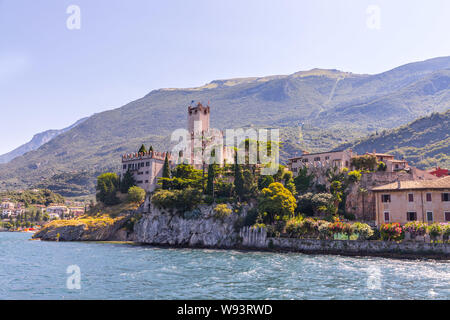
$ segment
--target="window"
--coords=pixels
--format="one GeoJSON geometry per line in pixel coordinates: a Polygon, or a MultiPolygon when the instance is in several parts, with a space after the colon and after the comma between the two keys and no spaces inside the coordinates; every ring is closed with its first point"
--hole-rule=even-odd
{"type": "Polygon", "coordinates": [[[409,195],[408,193],[408,201],[410,202],[414,202],[414,196],[411,192],[409,195]]]}
{"type": "Polygon", "coordinates": [[[314,161],[320,161],[320,157],[316,157],[315,156],[314,161]]]}
{"type": "Polygon", "coordinates": [[[293,172],[297,172],[297,168],[293,168],[292,170],[293,172]]]}
{"type": "Polygon", "coordinates": [[[144,182],[142,181],[137,181],[137,184],[142,184],[144,182]]]}
{"type": "Polygon", "coordinates": [[[383,194],[381,197],[381,201],[384,203],[389,203],[391,202],[391,198],[389,194],[383,194]]]}
{"type": "Polygon", "coordinates": [[[307,159],[302,159],[302,162],[306,163],[310,160],[307,159]]]}
{"type": "Polygon", "coordinates": [[[389,222],[390,220],[390,216],[389,212],[384,212],[384,220],[385,222],[389,222]]]}
{"type": "Polygon", "coordinates": [[[444,213],[445,219],[445,221],[448,222],[450,221],[450,212],[446,212],[444,213]]]}
{"type": "Polygon", "coordinates": [[[126,163],[124,166],[123,164],[123,166],[124,171],[127,167],[126,163]]]}
{"type": "Polygon", "coordinates": [[[325,156],[325,160],[329,160],[331,158],[329,156],[325,156]]]}
{"type": "Polygon", "coordinates": [[[407,221],[415,221],[417,220],[417,216],[416,212],[407,212],[407,221]]]}
{"type": "Polygon", "coordinates": [[[144,167],[144,162],[142,162],[141,165],[141,167],[144,167]]]}
{"type": "Polygon", "coordinates": [[[150,162],[146,162],[146,165],[147,167],[150,166],[150,162]]]}
{"type": "Polygon", "coordinates": [[[145,179],[145,183],[148,183],[150,181],[146,180],[145,179]]]}
{"type": "Polygon", "coordinates": [[[426,200],[427,202],[431,202],[432,200],[432,194],[431,193],[427,193],[426,196],[426,200]]]}
{"type": "Polygon", "coordinates": [[[449,202],[450,200],[450,193],[442,193],[442,201],[445,202],[449,202]]]}
{"type": "Polygon", "coordinates": [[[428,222],[432,222],[433,220],[433,212],[427,212],[427,220],[428,222]]]}
{"type": "Polygon", "coordinates": [[[397,164],[395,164],[395,169],[399,169],[399,165],[397,164]]]}

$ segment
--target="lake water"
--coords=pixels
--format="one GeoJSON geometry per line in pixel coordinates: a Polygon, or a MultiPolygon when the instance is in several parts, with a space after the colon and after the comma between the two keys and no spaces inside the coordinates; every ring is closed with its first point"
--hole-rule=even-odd
{"type": "Polygon", "coordinates": [[[364,257],[346,257],[326,255],[283,254],[273,253],[186,249],[167,249],[125,244],[86,242],[51,242],[29,241],[31,235],[22,233],[0,233],[0,299],[450,299],[450,263],[434,261],[418,261],[364,257]],[[76,283],[78,267],[81,289],[68,289],[76,283]],[[77,266],[71,274],[66,273],[68,266],[77,266]],[[68,276],[72,280],[67,287],[68,276]]]}

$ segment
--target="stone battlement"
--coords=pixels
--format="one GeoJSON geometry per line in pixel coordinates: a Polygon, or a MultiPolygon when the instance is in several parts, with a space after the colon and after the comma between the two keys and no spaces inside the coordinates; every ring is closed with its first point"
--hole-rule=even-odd
{"type": "Polygon", "coordinates": [[[138,153],[124,154],[122,157],[122,163],[132,161],[141,160],[152,159],[161,160],[165,161],[166,154],[168,154],[168,156],[169,162],[172,158],[171,153],[152,151],[154,152],[138,153]]]}

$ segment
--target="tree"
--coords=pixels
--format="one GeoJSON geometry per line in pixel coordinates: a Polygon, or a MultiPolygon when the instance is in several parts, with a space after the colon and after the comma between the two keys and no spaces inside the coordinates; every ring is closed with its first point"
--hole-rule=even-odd
{"type": "Polygon", "coordinates": [[[290,171],[285,171],[283,175],[284,185],[293,195],[296,195],[296,189],[293,178],[293,173],[290,171]]]}
{"type": "Polygon", "coordinates": [[[140,203],[144,201],[145,200],[146,192],[145,190],[139,187],[135,186],[132,186],[128,191],[128,195],[127,197],[129,202],[138,203],[140,203]]]}
{"type": "Polygon", "coordinates": [[[150,146],[148,151],[151,152],[155,151],[154,150],[152,145],[150,146]]]}
{"type": "Polygon", "coordinates": [[[273,177],[269,175],[261,175],[258,180],[258,186],[259,190],[261,190],[268,187],[271,184],[275,182],[273,177]]]}
{"type": "Polygon", "coordinates": [[[235,157],[234,174],[234,182],[235,190],[236,194],[240,201],[244,196],[244,179],[241,166],[237,162],[237,153],[235,157]]]}
{"type": "Polygon", "coordinates": [[[142,144],[138,152],[139,153],[147,153],[147,152],[146,148],[144,144],[142,144]]]}
{"type": "Polygon", "coordinates": [[[119,184],[119,179],[116,173],[105,173],[97,177],[97,191],[98,191],[96,196],[97,200],[107,205],[114,205],[120,202],[118,198],[117,198],[116,194],[119,184]]]}
{"type": "Polygon", "coordinates": [[[209,164],[208,168],[207,183],[206,190],[205,194],[209,195],[214,196],[214,182],[216,173],[215,170],[216,165],[214,164],[209,164]]]}
{"type": "Polygon", "coordinates": [[[312,173],[308,173],[308,168],[306,167],[302,167],[304,168],[299,168],[298,175],[294,178],[294,182],[296,189],[299,193],[303,194],[307,192],[311,189],[315,175],[312,173]]]}
{"type": "Polygon", "coordinates": [[[193,166],[186,164],[179,164],[172,172],[172,178],[168,178],[162,177],[158,179],[158,184],[162,185],[166,181],[169,189],[174,190],[181,190],[185,189],[189,187],[197,189],[202,189],[203,181],[202,174],[202,170],[196,170],[193,166]]]}
{"type": "Polygon", "coordinates": [[[353,157],[351,161],[351,165],[357,170],[363,170],[374,171],[376,166],[377,166],[377,161],[376,156],[372,155],[363,155],[361,156],[353,157]]]}
{"type": "MultiPolygon", "coordinates": [[[[163,169],[163,172],[162,177],[165,178],[170,178],[170,169],[168,157],[168,153],[166,153],[163,169]]],[[[167,180],[163,180],[162,183],[162,189],[166,190],[169,189],[169,184],[167,180]]]]}
{"type": "Polygon", "coordinates": [[[294,197],[291,192],[287,189],[280,183],[274,182],[269,187],[262,190],[259,200],[259,209],[263,214],[263,219],[268,223],[272,223],[278,220],[286,220],[294,215],[295,209],[297,205],[294,197]]]}
{"type": "Polygon", "coordinates": [[[128,171],[126,172],[121,180],[120,185],[120,189],[121,193],[126,194],[130,188],[136,185],[136,182],[133,175],[130,170],[126,170],[128,171]]]}

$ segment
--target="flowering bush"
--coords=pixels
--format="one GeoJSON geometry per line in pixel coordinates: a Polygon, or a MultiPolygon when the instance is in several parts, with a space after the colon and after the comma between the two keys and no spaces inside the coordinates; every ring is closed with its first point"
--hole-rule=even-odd
{"type": "Polygon", "coordinates": [[[311,218],[307,218],[303,220],[301,224],[301,230],[302,234],[314,235],[317,231],[318,229],[318,225],[317,221],[311,218]]]}
{"type": "Polygon", "coordinates": [[[330,231],[334,234],[341,233],[345,232],[344,231],[344,223],[339,221],[332,222],[329,226],[330,231]]]}
{"type": "Polygon", "coordinates": [[[391,223],[389,224],[382,224],[380,228],[381,238],[384,240],[400,240],[403,234],[403,230],[399,223],[391,223]]]}
{"type": "Polygon", "coordinates": [[[359,239],[365,240],[366,239],[370,238],[374,233],[374,232],[371,227],[367,224],[362,223],[358,222],[356,222],[351,225],[353,233],[355,233],[359,235],[359,239]]]}
{"type": "Polygon", "coordinates": [[[332,234],[330,227],[331,223],[330,223],[326,221],[320,221],[320,223],[318,227],[319,238],[322,239],[328,239],[332,234]]]}
{"type": "Polygon", "coordinates": [[[406,224],[405,224],[403,228],[404,232],[409,232],[413,238],[416,236],[422,236],[426,234],[427,226],[427,224],[415,221],[414,222],[410,222],[406,224]]]}
{"type": "Polygon", "coordinates": [[[290,218],[286,223],[286,227],[285,229],[287,234],[291,237],[296,237],[300,236],[301,232],[302,220],[300,217],[290,218]]]}
{"type": "Polygon", "coordinates": [[[223,220],[227,217],[231,215],[232,211],[226,204],[218,204],[214,209],[214,217],[217,219],[223,220]]]}

